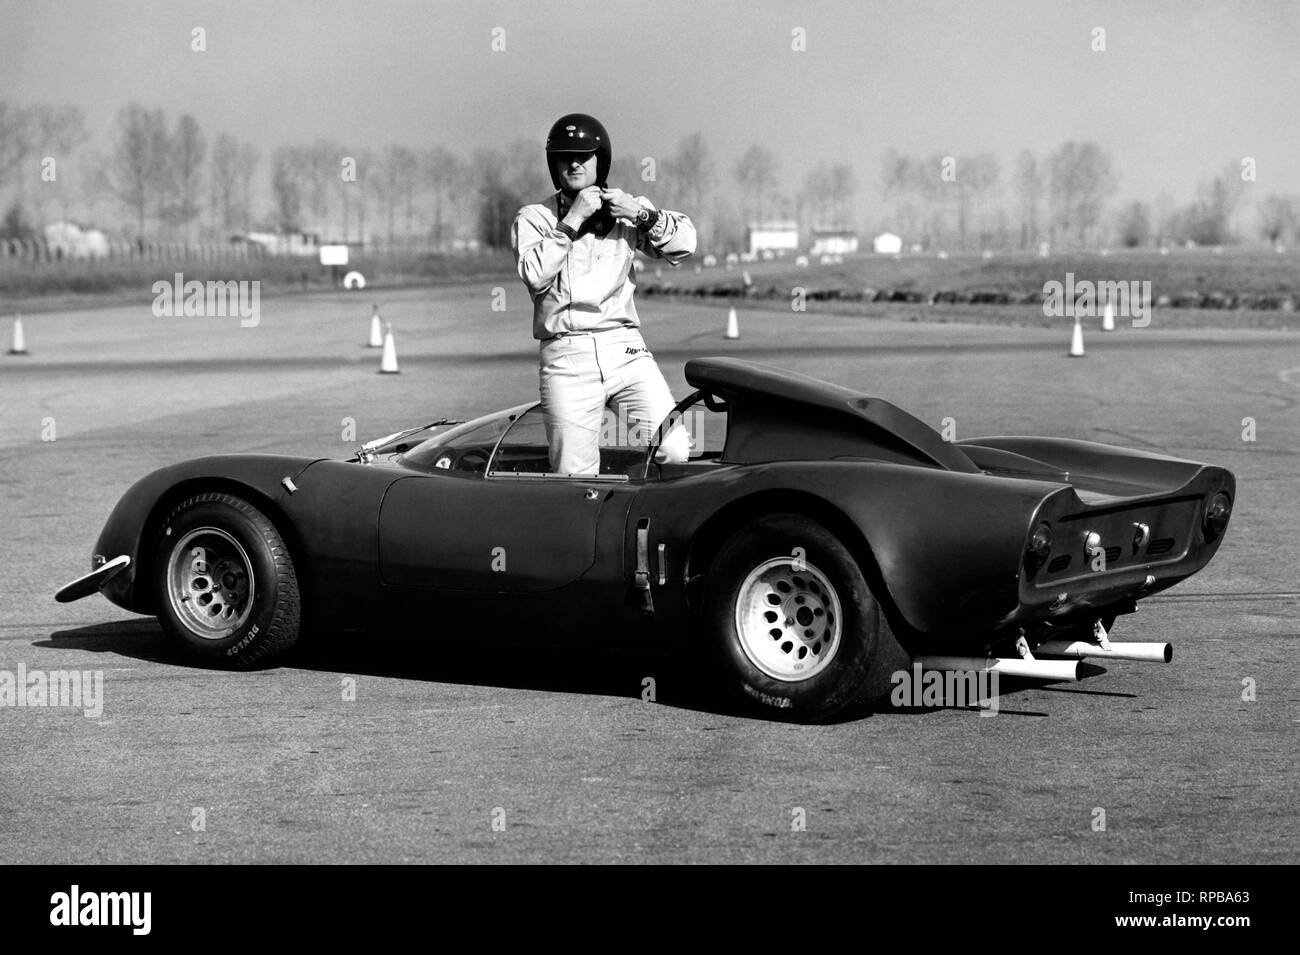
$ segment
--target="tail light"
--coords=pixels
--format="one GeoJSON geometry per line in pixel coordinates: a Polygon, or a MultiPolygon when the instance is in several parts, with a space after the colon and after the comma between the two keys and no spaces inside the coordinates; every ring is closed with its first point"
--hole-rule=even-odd
{"type": "Polygon", "coordinates": [[[1219,491],[1211,499],[1205,510],[1204,521],[1204,533],[1207,541],[1215,540],[1225,531],[1231,511],[1231,499],[1225,491],[1219,491]]]}
{"type": "Polygon", "coordinates": [[[1026,549],[1025,560],[1027,568],[1031,574],[1035,572],[1047,561],[1051,551],[1052,535],[1050,525],[1045,522],[1038,525],[1029,539],[1026,549]]]}

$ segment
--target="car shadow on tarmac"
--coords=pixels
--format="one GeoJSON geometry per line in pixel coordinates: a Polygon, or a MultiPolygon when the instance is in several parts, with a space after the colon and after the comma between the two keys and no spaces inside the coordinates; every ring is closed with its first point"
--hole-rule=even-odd
{"type": "MultiPolygon", "coordinates": [[[[691,661],[665,651],[522,644],[499,635],[482,635],[469,646],[464,641],[448,644],[377,638],[360,633],[321,635],[283,660],[283,669],[467,685],[646,700],[689,711],[751,719],[756,715],[741,702],[726,698],[691,661]]],[[[36,647],[116,654],[140,661],[195,670],[229,670],[218,661],[205,661],[171,642],[153,618],[97,624],[52,632],[47,640],[34,643],[36,647]]],[[[834,725],[887,716],[921,717],[955,710],[981,713],[979,705],[896,706],[886,697],[873,702],[855,702],[826,723],[834,725]]],[[[1045,718],[1050,713],[1009,708],[1004,703],[1013,694],[1034,689],[1115,696],[1132,695],[1054,687],[1008,678],[1000,686],[997,714],[1045,718]]],[[[1104,674],[1104,668],[1086,665],[1087,676],[1104,674]]]]}

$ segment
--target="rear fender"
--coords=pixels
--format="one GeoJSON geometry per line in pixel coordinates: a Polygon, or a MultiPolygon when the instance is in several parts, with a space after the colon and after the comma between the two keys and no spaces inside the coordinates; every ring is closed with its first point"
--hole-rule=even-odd
{"type": "MultiPolygon", "coordinates": [[[[865,461],[831,461],[759,464],[715,476],[710,487],[699,486],[691,511],[699,518],[687,570],[687,580],[697,580],[706,572],[714,517],[729,512],[753,515],[752,501],[796,510],[820,520],[845,523],[861,543],[856,550],[865,573],[882,583],[900,635],[973,630],[995,622],[1016,608],[1019,569],[1035,509],[1061,485],[865,461]]],[[[637,501],[629,523],[644,513],[660,526],[673,553],[679,523],[666,520],[677,508],[651,491],[637,501]]],[[[682,489],[706,478],[673,483],[682,489]]]]}
{"type": "Polygon", "coordinates": [[[823,491],[832,504],[849,516],[869,544],[891,599],[908,626],[919,634],[967,637],[989,631],[1016,609],[1019,593],[1020,571],[1035,512],[1060,486],[1049,482],[924,469],[879,465],[864,470],[855,487],[837,482],[823,491]]]}

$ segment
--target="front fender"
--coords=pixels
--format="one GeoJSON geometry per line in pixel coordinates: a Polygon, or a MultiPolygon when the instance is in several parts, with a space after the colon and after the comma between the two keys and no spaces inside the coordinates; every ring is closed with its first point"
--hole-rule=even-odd
{"type": "Polygon", "coordinates": [[[94,547],[92,567],[97,556],[109,560],[124,554],[131,558],[130,566],[107,583],[100,591],[112,602],[133,612],[152,613],[151,598],[146,588],[136,588],[138,576],[149,572],[141,558],[156,522],[166,516],[162,511],[188,493],[207,487],[226,487],[237,493],[241,489],[275,502],[287,493],[281,483],[286,476],[293,479],[317,459],[274,455],[248,454],[203,457],[163,467],[140,479],[127,490],[109,516],[94,547]]]}

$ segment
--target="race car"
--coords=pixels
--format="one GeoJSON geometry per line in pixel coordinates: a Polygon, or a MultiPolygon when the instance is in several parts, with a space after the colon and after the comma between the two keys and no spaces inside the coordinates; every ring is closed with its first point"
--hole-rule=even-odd
{"type": "Polygon", "coordinates": [[[815,722],[884,687],[885,668],[900,657],[933,668],[990,670],[1033,679],[1076,679],[1082,658],[1171,659],[1168,645],[1110,643],[1114,619],[1204,567],[1223,541],[1235,493],[1234,475],[1222,468],[1098,443],[1042,437],[988,437],[952,442],[888,401],[803,375],[733,358],[699,358],[684,366],[691,392],[657,429],[615,420],[601,433],[601,471],[591,475],[551,474],[541,407],[531,402],[461,423],[440,421],[371,441],[346,460],[256,454],[203,457],[156,470],[127,490],[93,548],[92,572],[58,591],[60,602],[100,592],[120,607],[158,617],[165,631],[196,654],[242,668],[271,664],[312,633],[329,629],[481,644],[487,653],[498,639],[669,647],[712,665],[718,686],[774,718],[815,722]],[[686,462],[666,463],[655,452],[670,427],[686,427],[693,448],[686,462]]]}

